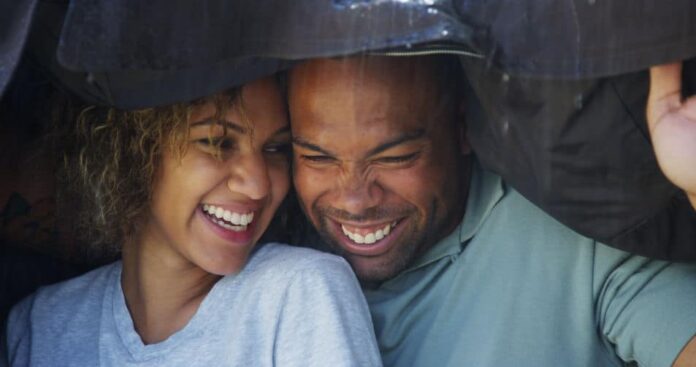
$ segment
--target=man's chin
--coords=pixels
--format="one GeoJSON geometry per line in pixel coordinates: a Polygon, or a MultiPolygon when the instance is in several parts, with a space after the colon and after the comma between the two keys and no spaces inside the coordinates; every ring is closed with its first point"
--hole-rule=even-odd
{"type": "Polygon", "coordinates": [[[378,257],[372,258],[354,255],[349,253],[343,252],[341,255],[348,261],[360,282],[364,286],[371,288],[376,286],[395,277],[400,273],[408,266],[408,262],[403,259],[386,259],[378,257]]]}
{"type": "Polygon", "coordinates": [[[362,243],[356,243],[341,231],[341,224],[325,217],[318,229],[320,237],[332,248],[334,253],[343,257],[348,261],[362,284],[380,284],[394,277],[407,268],[414,259],[420,238],[417,234],[413,220],[400,220],[386,236],[368,244],[362,243]]]}

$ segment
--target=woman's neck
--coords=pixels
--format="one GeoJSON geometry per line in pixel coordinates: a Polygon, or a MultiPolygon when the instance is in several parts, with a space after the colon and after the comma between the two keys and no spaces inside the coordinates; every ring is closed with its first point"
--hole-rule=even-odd
{"type": "Polygon", "coordinates": [[[189,262],[184,261],[176,256],[168,256],[163,246],[155,246],[149,241],[138,241],[124,244],[122,253],[123,269],[121,281],[126,303],[136,330],[145,344],[161,342],[185,326],[195,314],[203,300],[220,277],[206,272],[189,262]]]}

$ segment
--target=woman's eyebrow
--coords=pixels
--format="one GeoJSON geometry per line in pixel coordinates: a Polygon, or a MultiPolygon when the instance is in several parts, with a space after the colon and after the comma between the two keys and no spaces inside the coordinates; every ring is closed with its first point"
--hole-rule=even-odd
{"type": "Polygon", "coordinates": [[[248,129],[232,121],[222,119],[222,120],[212,118],[208,118],[203,120],[192,123],[190,127],[194,127],[202,125],[209,125],[216,124],[223,125],[227,128],[241,134],[246,134],[248,131],[248,129]]]}
{"type": "Polygon", "coordinates": [[[291,132],[290,131],[290,127],[291,126],[287,125],[280,128],[273,133],[272,136],[275,136],[283,134],[291,132]]]}

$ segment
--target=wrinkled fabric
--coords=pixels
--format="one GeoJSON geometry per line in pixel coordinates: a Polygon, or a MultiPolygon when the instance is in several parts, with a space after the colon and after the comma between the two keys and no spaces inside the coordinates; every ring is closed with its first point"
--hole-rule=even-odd
{"type": "MultiPolygon", "coordinates": [[[[90,103],[132,109],[192,100],[291,67],[296,59],[344,55],[365,51],[409,55],[425,52],[449,52],[468,55],[461,58],[473,90],[469,103],[471,141],[483,164],[500,174],[531,201],[578,232],[624,250],[653,257],[678,261],[696,261],[696,216],[679,190],[666,181],[655,163],[643,119],[647,80],[643,70],[654,63],[696,57],[696,2],[689,0],[485,0],[316,0],[294,1],[253,0],[241,1],[210,0],[195,2],[180,1],[92,0],[39,1],[26,54],[36,59],[60,84],[90,103]]],[[[0,26],[0,40],[15,40],[11,49],[17,56],[27,31],[16,24],[26,24],[28,1],[0,0],[0,13],[19,22],[0,26]]],[[[693,93],[696,86],[696,67],[685,67],[685,89],[693,93]]],[[[0,74],[0,94],[8,74],[0,74]]]]}
{"type": "Polygon", "coordinates": [[[696,264],[677,264],[631,255],[577,234],[547,215],[502,182],[498,176],[474,166],[465,216],[458,228],[434,245],[412,265],[375,289],[365,290],[385,366],[437,367],[560,366],[569,367],[670,366],[683,348],[693,338],[696,327],[696,264]]]}
{"type": "Polygon", "coordinates": [[[509,0],[452,0],[462,21],[471,23],[478,32],[485,32],[488,36],[485,48],[492,51],[490,63],[512,74],[527,76],[576,79],[592,77],[601,77],[638,71],[653,65],[675,60],[688,59],[696,56],[696,3],[692,0],[509,0]]]}
{"type": "Polygon", "coordinates": [[[215,93],[273,73],[286,67],[287,62],[276,59],[246,57],[225,60],[213,65],[199,65],[177,70],[114,70],[99,72],[73,71],[63,66],[58,60],[56,54],[67,8],[66,4],[53,3],[41,3],[37,10],[33,34],[29,41],[27,54],[51,74],[57,83],[91,104],[112,106],[123,109],[133,109],[157,106],[188,101],[215,93]]]}
{"type": "Polygon", "coordinates": [[[222,277],[205,297],[187,324],[164,340],[156,343],[145,344],[136,330],[121,287],[122,265],[120,261],[97,269],[74,279],[41,289],[21,302],[13,309],[8,322],[7,348],[10,364],[14,366],[229,366],[343,366],[381,366],[368,309],[358,283],[348,264],[341,258],[312,250],[271,243],[263,245],[252,257],[241,273],[222,277]]]}
{"type": "Polygon", "coordinates": [[[39,0],[25,0],[21,1],[11,0],[0,0],[0,97],[9,83],[16,68],[20,60],[21,56],[32,21],[35,8],[39,0]]]}
{"type": "Polygon", "coordinates": [[[613,77],[572,81],[517,77],[488,68],[481,62],[467,58],[461,58],[472,90],[467,95],[467,121],[471,143],[483,165],[500,174],[527,198],[562,222],[580,233],[629,252],[660,259],[676,261],[696,261],[696,214],[681,191],[666,179],[657,164],[649,139],[645,114],[648,89],[648,72],[631,73],[613,77]]]}
{"type": "Polygon", "coordinates": [[[157,0],[145,2],[134,0],[73,0],[70,4],[57,53],[61,64],[72,70],[94,71],[136,69],[145,70],[179,69],[213,64],[236,57],[274,57],[292,59],[331,56],[447,39],[466,45],[471,38],[469,26],[459,21],[450,1],[372,1],[318,0],[288,1],[264,0],[231,1],[223,0],[183,1],[157,0]]]}
{"type": "Polygon", "coordinates": [[[68,68],[90,71],[117,69],[170,69],[217,63],[230,58],[256,56],[296,59],[354,53],[362,51],[446,41],[487,56],[492,64],[515,74],[562,78],[598,77],[636,71],[653,64],[696,56],[696,3],[690,0],[618,0],[608,1],[586,0],[495,0],[491,1],[471,0],[310,0],[287,2],[268,0],[238,1],[213,0],[186,2],[161,0],[145,2],[134,0],[73,0],[70,6],[58,53],[59,61],[68,68]]]}

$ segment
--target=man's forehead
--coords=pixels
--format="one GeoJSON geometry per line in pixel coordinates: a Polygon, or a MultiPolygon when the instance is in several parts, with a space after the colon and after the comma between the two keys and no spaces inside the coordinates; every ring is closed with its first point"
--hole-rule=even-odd
{"type": "Polygon", "coordinates": [[[405,58],[368,58],[332,59],[311,60],[300,65],[292,71],[290,82],[290,107],[293,120],[302,124],[307,122],[320,123],[342,122],[359,120],[363,123],[393,123],[395,119],[405,120],[419,119],[428,114],[430,109],[436,107],[434,102],[439,94],[427,70],[421,65],[405,58]]]}
{"type": "Polygon", "coordinates": [[[427,85],[433,83],[435,65],[427,59],[420,58],[365,56],[357,56],[337,59],[316,59],[307,61],[294,68],[291,72],[291,87],[314,90],[315,89],[328,89],[340,86],[344,90],[361,90],[394,88],[400,90],[410,86],[415,87],[427,85]]]}

